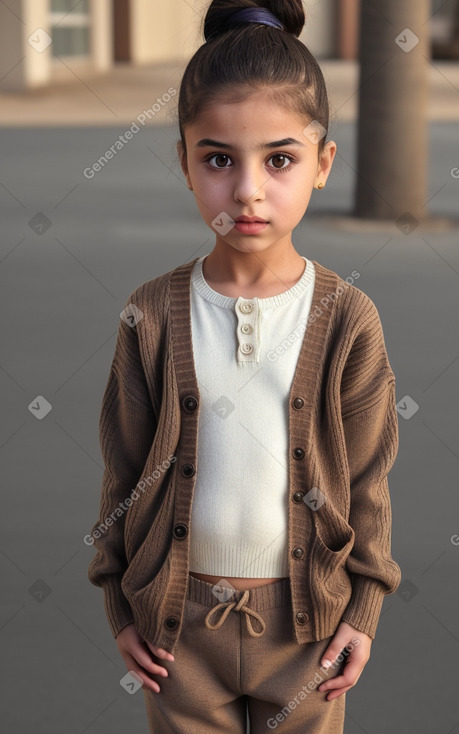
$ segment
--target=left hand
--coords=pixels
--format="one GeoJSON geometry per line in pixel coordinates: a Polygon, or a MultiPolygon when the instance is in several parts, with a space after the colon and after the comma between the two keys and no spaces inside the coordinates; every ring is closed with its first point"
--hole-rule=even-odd
{"type": "Polygon", "coordinates": [[[369,635],[358,630],[346,622],[341,622],[338,627],[329,645],[323,655],[321,661],[322,667],[327,659],[333,664],[342,651],[344,659],[341,663],[337,663],[337,667],[345,665],[342,673],[330,678],[318,687],[318,691],[325,691],[332,690],[326,700],[330,701],[340,696],[356,684],[369,658],[372,639],[369,635]],[[349,651],[345,648],[349,644],[349,651]]]}

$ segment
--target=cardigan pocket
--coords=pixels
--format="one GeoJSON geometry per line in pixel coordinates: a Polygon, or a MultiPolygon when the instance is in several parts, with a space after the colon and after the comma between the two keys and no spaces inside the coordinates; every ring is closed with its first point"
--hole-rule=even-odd
{"type": "Polygon", "coordinates": [[[314,525],[316,533],[316,538],[313,548],[313,554],[312,563],[316,577],[317,587],[316,592],[322,595],[331,606],[337,606],[343,598],[349,599],[352,591],[351,579],[346,567],[346,561],[352,549],[355,539],[355,533],[353,529],[342,516],[332,506],[328,501],[317,510],[313,512],[314,525]]]}
{"type": "Polygon", "coordinates": [[[166,598],[166,593],[169,589],[171,574],[171,554],[167,553],[166,557],[162,560],[160,567],[156,569],[153,577],[143,581],[138,589],[132,586],[129,590],[125,589],[125,594],[128,599],[134,618],[138,632],[144,637],[150,639],[160,639],[164,633],[163,623],[167,613],[167,605],[170,604],[170,599],[166,598]]]}
{"type": "Polygon", "coordinates": [[[313,515],[314,523],[317,535],[322,544],[332,553],[339,553],[347,547],[351,542],[353,543],[355,538],[355,533],[353,529],[345,519],[338,513],[330,508],[330,502],[327,502],[317,511],[313,511],[313,515]],[[327,503],[327,508],[324,512],[325,505],[327,503]]]}

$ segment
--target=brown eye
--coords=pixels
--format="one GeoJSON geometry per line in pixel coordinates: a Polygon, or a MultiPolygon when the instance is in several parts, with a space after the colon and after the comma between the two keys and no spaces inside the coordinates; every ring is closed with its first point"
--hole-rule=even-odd
{"type": "Polygon", "coordinates": [[[280,166],[276,166],[276,165],[273,167],[280,168],[284,167],[284,162],[290,159],[288,159],[282,154],[277,154],[273,156],[272,155],[272,160],[279,159],[283,159],[281,160],[281,164],[280,166]]]}
{"type": "Polygon", "coordinates": [[[224,154],[218,154],[212,157],[216,159],[215,160],[217,165],[217,167],[222,167],[222,168],[226,167],[226,164],[228,160],[228,156],[224,154]],[[222,161],[223,158],[223,165],[219,165],[222,161]]]}

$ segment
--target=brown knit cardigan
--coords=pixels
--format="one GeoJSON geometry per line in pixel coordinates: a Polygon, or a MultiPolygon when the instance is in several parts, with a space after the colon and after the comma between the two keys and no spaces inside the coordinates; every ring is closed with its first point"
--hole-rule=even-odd
{"type": "MultiPolygon", "coordinates": [[[[374,638],[384,596],[395,592],[401,580],[401,569],[391,557],[391,509],[387,476],[398,451],[398,425],[395,394],[395,378],[388,359],[379,315],[373,301],[359,289],[343,281],[336,273],[314,261],[316,277],[310,315],[289,396],[289,493],[288,522],[289,573],[292,601],[292,623],[298,644],[332,636],[342,620],[374,638]]],[[[182,628],[187,587],[191,508],[197,473],[197,449],[200,396],[193,358],[190,305],[191,272],[197,258],[138,286],[126,303],[130,319],[120,319],[116,346],[100,415],[100,439],[105,468],[102,484],[99,517],[86,541],[98,551],[88,568],[89,581],[103,589],[106,614],[114,637],[131,622],[144,639],[173,653],[182,628]]]]}

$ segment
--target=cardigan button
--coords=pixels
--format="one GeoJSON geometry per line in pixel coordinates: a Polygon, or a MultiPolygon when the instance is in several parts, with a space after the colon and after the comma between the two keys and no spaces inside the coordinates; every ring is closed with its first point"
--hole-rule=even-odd
{"type": "Polygon", "coordinates": [[[300,409],[302,408],[304,404],[304,400],[300,397],[296,397],[293,401],[293,407],[296,409],[300,409]]]}
{"type": "Polygon", "coordinates": [[[253,304],[247,301],[242,301],[239,306],[240,311],[245,314],[248,314],[252,312],[253,308],[253,304]]]}
{"type": "Polygon", "coordinates": [[[164,624],[167,629],[172,630],[176,629],[179,623],[179,620],[175,617],[171,616],[166,619],[164,624]]]}
{"type": "Polygon", "coordinates": [[[184,476],[189,477],[193,476],[195,473],[195,467],[193,463],[184,463],[181,470],[184,476]]]}
{"type": "Polygon", "coordinates": [[[198,403],[197,399],[192,395],[187,395],[182,401],[182,405],[184,409],[188,412],[193,412],[196,410],[198,403]]]}
{"type": "Polygon", "coordinates": [[[295,547],[292,552],[292,556],[297,559],[302,557],[304,555],[304,551],[303,548],[299,547],[295,547]]]}
{"type": "Polygon", "coordinates": [[[304,493],[300,491],[298,491],[294,493],[292,497],[293,501],[297,503],[301,503],[302,502],[304,497],[304,493]]]}
{"type": "Polygon", "coordinates": [[[307,613],[299,612],[296,615],[296,620],[299,624],[303,625],[307,623],[309,620],[309,616],[307,613]]]}
{"type": "Polygon", "coordinates": [[[188,531],[188,529],[186,525],[182,524],[178,524],[174,527],[173,532],[174,536],[179,539],[183,539],[187,535],[188,531]]]}
{"type": "Polygon", "coordinates": [[[305,454],[304,450],[300,447],[298,447],[293,450],[293,457],[296,459],[303,459],[305,455],[305,454]]]}

